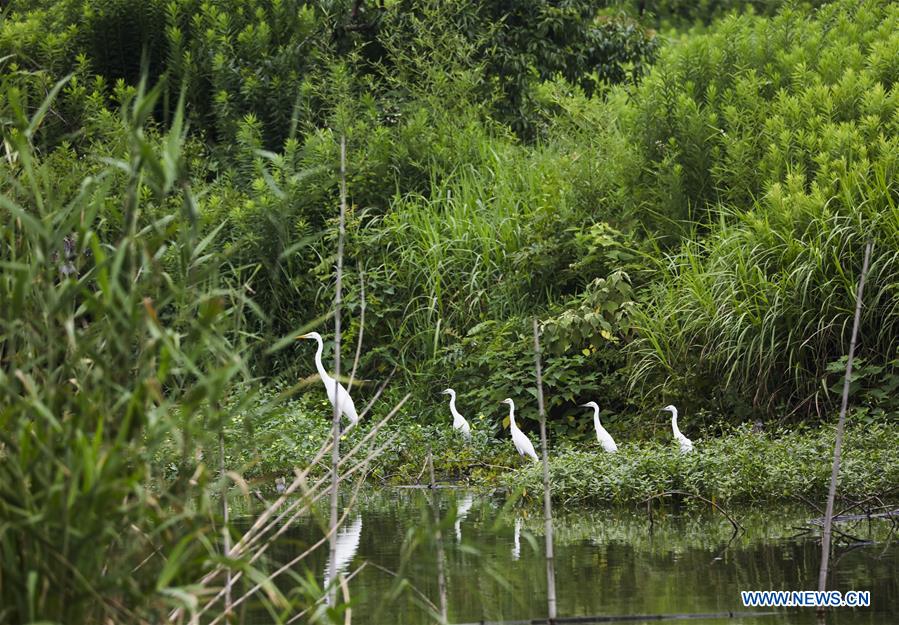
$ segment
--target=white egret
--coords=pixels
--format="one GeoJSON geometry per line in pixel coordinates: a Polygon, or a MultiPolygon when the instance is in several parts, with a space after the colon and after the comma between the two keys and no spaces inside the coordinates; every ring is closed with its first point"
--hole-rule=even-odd
{"type": "Polygon", "coordinates": [[[362,516],[358,514],[350,525],[341,527],[337,530],[335,556],[333,567],[331,561],[330,552],[324,570],[324,588],[327,588],[331,580],[331,576],[345,572],[358,550],[360,542],[362,526],[362,516]]]}
{"type": "Polygon", "coordinates": [[[512,398],[507,398],[501,402],[509,405],[510,413],[509,412],[511,436],[516,449],[521,456],[527,455],[536,461],[540,461],[533,445],[529,438],[517,427],[514,417],[514,404],[512,398]]]}
{"type": "Polygon", "coordinates": [[[458,504],[457,509],[456,520],[454,526],[457,542],[461,543],[461,523],[468,515],[473,505],[473,495],[470,493],[466,493],[461,502],[458,504]]]}
{"type": "Polygon", "coordinates": [[[450,397],[449,405],[450,411],[453,417],[453,428],[461,432],[466,440],[471,439],[470,426],[468,422],[457,410],[455,404],[456,395],[454,389],[448,388],[440,392],[443,394],[448,394],[450,397]]]}
{"type": "Polygon", "coordinates": [[[613,453],[617,452],[618,446],[612,437],[602,425],[601,426],[599,415],[599,406],[594,400],[585,404],[581,405],[581,407],[592,407],[594,411],[593,419],[596,432],[597,438],[602,447],[606,452],[613,453]]]}
{"type": "Polygon", "coordinates": [[[673,434],[680,447],[680,451],[684,454],[693,450],[693,445],[692,441],[682,434],[678,427],[677,422],[678,412],[674,405],[669,405],[662,409],[672,413],[672,418],[671,422],[673,434]]]}
{"type": "Polygon", "coordinates": [[[327,396],[332,405],[335,405],[335,385],[337,405],[342,415],[348,418],[352,425],[356,425],[359,421],[359,417],[352,399],[348,392],[343,385],[334,382],[336,380],[327,373],[322,363],[323,343],[321,335],[316,332],[310,332],[296,338],[299,339],[314,339],[317,343],[317,348],[315,356],[315,363],[319,374],[325,387],[327,396]]]}

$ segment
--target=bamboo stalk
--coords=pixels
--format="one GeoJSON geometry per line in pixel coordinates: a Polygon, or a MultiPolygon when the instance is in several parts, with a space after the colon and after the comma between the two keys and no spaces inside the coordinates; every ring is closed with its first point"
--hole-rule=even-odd
{"type": "MultiPolygon", "coordinates": [[[[821,593],[826,589],[832,533],[833,510],[841,460],[841,456],[853,361],[861,312],[863,291],[872,249],[872,241],[867,241],[865,253],[857,290],[855,311],[849,351],[848,355],[836,435],[831,478],[825,512],[822,539],[822,548],[818,585],[818,589],[821,593]]],[[[821,606],[818,610],[819,615],[824,613],[825,609],[821,606]]]]}
{"type": "MultiPolygon", "coordinates": [[[[244,542],[245,536],[232,550],[232,557],[238,556],[252,548],[271,528],[278,524],[292,510],[303,504],[292,516],[281,524],[276,532],[267,538],[264,543],[255,550],[249,560],[249,565],[258,560],[282,533],[302,514],[311,509],[312,505],[329,492],[317,490],[324,485],[326,478],[322,478],[315,483],[310,490],[305,493],[306,500],[299,499],[290,505],[287,510],[259,530],[253,538],[244,542]]],[[[404,404],[410,398],[408,394],[399,401],[387,416],[383,419],[347,454],[340,461],[341,466],[351,459],[362,447],[404,404]]],[[[364,459],[348,470],[340,478],[341,482],[345,481],[374,459],[395,440],[396,434],[373,451],[364,459]]],[[[197,614],[202,615],[224,596],[224,589],[210,599],[197,614]]],[[[218,568],[201,580],[199,586],[202,587],[211,582],[222,569],[218,568]]],[[[170,614],[170,620],[174,620],[180,616],[182,611],[179,607],[170,614]]],[[[232,584],[237,582],[244,573],[239,570],[233,577],[232,584]]],[[[278,503],[271,506],[265,513],[270,517],[278,503]]],[[[258,520],[253,526],[259,526],[258,520]]]]}
{"type": "Polygon", "coordinates": [[[331,570],[329,576],[332,584],[328,591],[329,605],[336,606],[337,586],[334,582],[337,576],[337,527],[339,523],[338,511],[339,483],[338,471],[340,460],[340,424],[339,393],[341,330],[342,279],[345,229],[346,195],[346,142],[345,135],[341,135],[340,144],[340,169],[339,173],[340,205],[337,261],[334,308],[335,312],[334,385],[334,406],[332,428],[333,445],[332,450],[332,475],[330,499],[330,554],[331,570]]]}
{"type": "Polygon", "coordinates": [[[440,605],[440,621],[441,625],[445,625],[448,621],[447,594],[447,588],[445,572],[445,555],[442,540],[442,534],[439,528],[440,520],[438,506],[435,496],[436,484],[432,453],[429,448],[427,462],[429,470],[430,486],[431,491],[430,496],[430,501],[434,517],[434,521],[437,526],[435,534],[435,540],[437,548],[437,563],[438,589],[440,605]]]}
{"type": "Polygon", "coordinates": [[[557,616],[557,606],[555,582],[553,536],[552,511],[548,459],[548,449],[546,427],[546,419],[542,383],[541,352],[537,319],[533,318],[533,325],[537,388],[543,473],[544,491],[544,517],[546,552],[547,604],[549,624],[553,623],[557,616]]]}
{"type": "MultiPolygon", "coordinates": [[[[289,524],[296,515],[286,522],[282,523],[283,519],[301,504],[302,500],[296,500],[275,518],[270,520],[272,515],[278,510],[287,498],[291,494],[303,483],[311,470],[324,456],[331,448],[333,441],[329,440],[318,452],[308,467],[297,476],[279,499],[266,510],[235,546],[232,552],[236,554],[241,553],[252,546],[274,527],[278,526],[282,528],[289,524]]],[[[409,393],[401,399],[381,421],[377,423],[351,451],[341,457],[339,466],[343,466],[347,462],[393,417],[409,398],[409,393]]],[[[316,491],[324,482],[324,477],[313,484],[306,494],[316,491]]],[[[385,383],[376,394],[372,401],[377,398],[383,390],[385,383]]],[[[207,575],[201,580],[205,583],[210,580],[207,575]]],[[[279,533],[285,531],[280,528],[279,533]]]]}
{"type": "MultiPolygon", "coordinates": [[[[222,482],[221,492],[223,512],[223,528],[224,552],[225,558],[230,558],[231,554],[230,538],[229,515],[227,496],[227,484],[225,470],[225,457],[224,430],[222,426],[219,432],[219,452],[220,478],[222,482]]],[[[230,620],[232,609],[232,598],[231,594],[232,578],[232,573],[229,565],[226,569],[225,602],[225,616],[226,620],[230,620]]]]}
{"type": "MultiPolygon", "coordinates": [[[[336,533],[336,530],[340,523],[348,516],[356,496],[362,485],[361,480],[353,493],[351,503],[346,508],[342,517],[329,530],[328,536],[324,537],[309,547],[303,552],[286,563],[267,576],[267,580],[272,581],[285,572],[291,569],[313,552],[324,543],[326,539],[331,540],[336,533]]],[[[247,591],[234,602],[235,607],[243,603],[263,587],[261,583],[257,583],[247,591]]],[[[219,615],[211,621],[209,625],[218,625],[221,621],[224,615],[219,615]]],[[[337,584],[332,584],[333,589],[337,587],[337,584]]]]}
{"type": "MultiPolygon", "coordinates": [[[[286,530],[300,514],[310,509],[312,505],[330,491],[322,491],[308,500],[303,508],[295,513],[281,528],[279,532],[269,538],[253,555],[249,560],[248,564],[252,564],[261,557],[282,531],[286,530]]],[[[383,450],[393,443],[397,436],[394,435],[348,471],[339,479],[342,483],[360,470],[364,470],[373,459],[380,455],[383,450]]],[[[224,596],[224,590],[221,590],[206,603],[196,614],[200,616],[210,609],[216,602],[224,596]]],[[[330,532],[311,548],[290,562],[291,567],[308,555],[313,550],[330,538],[330,532]]],[[[281,568],[269,575],[269,579],[273,579],[289,568],[281,568]]],[[[243,571],[238,571],[233,578],[234,584],[243,576],[243,571]]],[[[348,513],[349,506],[340,520],[341,523],[348,513]]],[[[210,625],[217,623],[221,618],[220,614],[210,625]]],[[[234,601],[233,606],[237,606],[242,600],[234,601]]]]}

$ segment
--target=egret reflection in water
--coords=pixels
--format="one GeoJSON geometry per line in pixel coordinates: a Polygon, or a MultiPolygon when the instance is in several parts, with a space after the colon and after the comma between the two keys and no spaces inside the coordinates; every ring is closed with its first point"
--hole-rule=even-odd
{"type": "Polygon", "coordinates": [[[345,571],[356,554],[359,548],[362,528],[362,515],[358,513],[350,525],[341,527],[337,531],[335,557],[334,567],[332,567],[330,552],[324,570],[324,587],[327,588],[330,582],[332,573],[335,576],[345,571]]]}
{"type": "MultiPolygon", "coordinates": [[[[731,542],[732,526],[716,510],[686,510],[670,506],[656,508],[652,534],[646,512],[640,509],[561,507],[554,519],[555,572],[559,596],[559,614],[566,616],[742,612],[740,589],[802,589],[817,576],[820,558],[819,530],[807,524],[811,513],[807,506],[733,507],[729,509],[745,529],[731,542]],[[797,527],[809,526],[809,533],[797,534],[797,527]]],[[[460,546],[439,521],[428,521],[426,527],[444,531],[444,540],[416,540],[413,551],[404,548],[408,536],[422,537],[422,505],[437,505],[439,513],[461,508],[466,492],[447,489],[384,490],[362,495],[339,532],[341,554],[350,535],[359,534],[358,550],[352,559],[344,555],[334,561],[350,575],[363,560],[373,563],[350,581],[353,625],[383,625],[387,623],[433,625],[444,612],[438,575],[443,569],[447,623],[529,619],[547,614],[540,539],[543,522],[539,511],[514,506],[500,494],[474,494],[472,510],[462,522],[465,540],[460,546]],[[434,606],[428,606],[412,588],[420,590],[434,606]],[[357,512],[361,513],[366,536],[361,536],[357,512]],[[402,571],[404,584],[388,571],[402,571]],[[400,582],[409,590],[397,595],[400,582]]],[[[850,532],[867,542],[855,549],[840,545],[833,573],[833,588],[871,591],[871,608],[829,611],[827,625],[895,625],[899,606],[899,589],[895,571],[899,569],[899,549],[891,523],[865,520],[851,526],[850,532]]],[[[312,514],[293,525],[271,552],[273,561],[288,562],[322,537],[322,527],[312,514]]],[[[702,622],[717,625],[816,625],[814,610],[702,622]]],[[[272,617],[262,605],[251,607],[248,625],[270,625],[272,617]]],[[[326,546],[310,562],[320,583],[328,551],[326,546]]],[[[295,583],[285,579],[279,588],[289,593],[295,583]]]]}
{"type": "Polygon", "coordinates": [[[466,493],[457,507],[457,513],[454,527],[457,542],[461,543],[462,538],[461,533],[461,523],[467,516],[472,508],[474,499],[472,493],[466,493]]]}
{"type": "Polygon", "coordinates": [[[512,552],[512,556],[513,560],[519,560],[520,556],[521,549],[520,542],[520,536],[522,521],[520,517],[516,517],[514,525],[513,546],[512,552]]]}

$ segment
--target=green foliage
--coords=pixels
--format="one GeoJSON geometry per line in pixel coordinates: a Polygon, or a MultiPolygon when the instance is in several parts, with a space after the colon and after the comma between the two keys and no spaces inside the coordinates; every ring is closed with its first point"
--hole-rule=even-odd
{"type": "MultiPolygon", "coordinates": [[[[825,498],[830,479],[834,433],[830,428],[818,430],[782,430],[771,433],[755,433],[746,425],[719,436],[703,440],[694,436],[695,450],[689,454],[680,453],[674,441],[623,443],[616,454],[576,449],[556,450],[551,456],[551,485],[553,497],[566,504],[589,503],[596,505],[637,504],[652,496],[671,490],[680,490],[699,495],[713,501],[733,503],[775,503],[800,498],[819,500],[825,498]]],[[[899,432],[894,424],[879,420],[868,421],[863,411],[851,416],[843,449],[840,494],[851,500],[859,500],[885,492],[899,483],[899,432]]],[[[534,498],[542,494],[542,471],[535,465],[504,476],[502,481],[510,487],[522,488],[534,498]]]]}
{"type": "Polygon", "coordinates": [[[192,223],[193,198],[184,176],[180,110],[168,135],[156,137],[142,129],[160,91],[141,88],[124,105],[125,156],[84,177],[76,168],[75,181],[59,174],[69,155],[43,158],[32,143],[42,120],[54,103],[50,96],[30,119],[15,108],[16,98],[8,100],[16,115],[3,130],[8,152],[0,184],[4,218],[0,227],[3,263],[0,272],[0,492],[0,590],[3,621],[95,622],[108,620],[158,620],[175,602],[179,586],[194,581],[210,560],[218,556],[212,515],[204,490],[210,473],[202,464],[191,483],[180,481],[147,490],[155,472],[146,455],[164,435],[177,434],[181,454],[191,454],[205,427],[216,428],[225,415],[217,407],[234,380],[246,375],[240,344],[232,342],[246,309],[239,289],[232,289],[221,275],[221,260],[207,249],[213,238],[200,238],[192,223]],[[164,215],[153,214],[171,200],[176,209],[164,215]]]}
{"type": "MultiPolygon", "coordinates": [[[[629,407],[623,353],[616,344],[627,339],[629,332],[630,287],[622,273],[614,273],[607,279],[598,278],[579,295],[569,300],[565,306],[551,310],[542,323],[546,354],[543,367],[545,403],[550,429],[557,434],[579,437],[591,431],[592,423],[581,409],[573,406],[598,398],[604,410],[619,413],[629,407]]],[[[435,366],[441,381],[447,378],[468,405],[485,414],[497,414],[500,400],[510,396],[515,400],[519,425],[526,430],[531,429],[537,418],[533,352],[534,346],[530,317],[515,317],[504,323],[486,321],[472,328],[461,341],[446,350],[435,366]]]]}
{"type": "Polygon", "coordinates": [[[201,129],[222,149],[223,157],[233,152],[235,142],[246,129],[245,122],[252,119],[258,130],[259,148],[280,149],[288,138],[295,137],[298,123],[310,124],[321,120],[310,108],[318,96],[312,82],[324,78],[320,65],[327,59],[330,49],[328,38],[331,32],[325,19],[308,3],[295,0],[276,2],[202,2],[195,0],[180,0],[167,4],[165,32],[166,52],[165,64],[173,85],[184,85],[201,129]]]}
{"type": "MultiPolygon", "coordinates": [[[[218,556],[208,493],[211,436],[226,433],[228,466],[259,485],[308,462],[327,436],[329,407],[314,375],[298,392],[291,381],[313,371],[310,350],[286,344],[297,329],[327,317],[333,303],[339,136],[347,138],[349,197],[344,284],[344,363],[362,337],[357,403],[397,365],[390,398],[413,392],[407,411],[377,435],[376,445],[400,435],[371,466],[373,477],[390,483],[417,480],[430,448],[439,477],[485,480],[520,462],[509,442],[500,399],[513,397],[523,429],[536,433],[532,318],[541,322],[549,429],[555,440],[594,441],[590,413],[576,405],[596,399],[608,428],[640,439],[655,427],[644,411],[672,401],[709,429],[757,417],[826,412],[837,399],[863,242],[876,241],[851,399],[875,433],[866,451],[884,462],[881,475],[863,458],[848,458],[851,492],[865,494],[896,478],[887,416],[896,410],[897,167],[899,126],[897,8],[892,3],[838,1],[812,12],[795,4],[771,17],[731,16],[668,40],[597,2],[354,2],[71,1],[15,3],[0,28],[3,228],[0,407],[4,461],[2,554],[29,553],[39,591],[58,583],[60,552],[94,580],[105,565],[110,587],[155,546],[188,562],[171,577],[154,558],[122,593],[143,619],[152,620],[174,601],[166,597],[218,556]],[[453,432],[440,389],[452,385],[476,435],[468,444],[453,432]],[[161,81],[149,95],[136,83],[141,66],[161,81]],[[176,554],[172,537],[184,526],[192,541],[176,554]],[[135,540],[131,523],[157,542],[135,540]],[[89,554],[85,536],[103,536],[89,554]]],[[[827,438],[810,431],[757,437],[741,430],[699,444],[704,453],[682,458],[669,445],[627,444],[615,458],[564,450],[553,463],[564,497],[632,502],[655,489],[682,487],[726,499],[756,500],[750,486],[771,495],[818,492],[827,438]]],[[[76,576],[62,580],[56,604],[39,597],[14,555],[4,561],[2,595],[18,618],[35,601],[46,601],[39,613],[62,620],[126,620],[101,600],[84,609],[92,589],[76,576]]],[[[659,16],[691,20],[753,3],[723,2],[646,6],[659,16]]],[[[358,442],[382,413],[378,407],[346,440],[358,442]]],[[[538,474],[524,470],[532,493],[538,474]]]]}
{"type": "MultiPolygon", "coordinates": [[[[895,356],[882,365],[871,364],[859,357],[854,358],[849,390],[849,405],[860,405],[865,407],[867,414],[880,417],[899,412],[899,397],[896,392],[899,387],[899,359],[895,356]]],[[[847,357],[845,356],[828,364],[826,368],[828,376],[821,382],[830,392],[834,398],[842,395],[845,379],[847,357]]]]}
{"type": "Polygon", "coordinates": [[[720,220],[718,205],[747,208],[767,194],[774,183],[788,184],[791,179],[808,190],[813,187],[826,197],[853,191],[858,179],[874,182],[879,166],[889,173],[895,158],[896,90],[898,37],[896,5],[873,2],[835,2],[811,14],[789,8],[769,19],[748,16],[728,17],[704,33],[685,38],[666,48],[654,70],[640,85],[634,109],[628,116],[629,131],[645,159],[629,184],[637,209],[664,234],[684,234],[678,226],[698,221],[706,227],[720,220]]]}
{"type": "Polygon", "coordinates": [[[661,388],[719,410],[773,414],[790,409],[805,415],[833,404],[823,383],[828,364],[846,354],[864,243],[871,238],[875,248],[860,331],[860,354],[870,365],[893,369],[897,309],[891,291],[899,269],[894,251],[899,243],[895,179],[899,153],[897,141],[899,98],[894,79],[899,57],[887,51],[899,45],[895,25],[898,15],[894,5],[835,3],[811,17],[787,10],[771,20],[732,17],[669,52],[641,88],[646,97],[637,118],[645,124],[644,141],[655,180],[671,182],[671,190],[646,182],[660,218],[676,224],[691,214],[702,221],[678,251],[662,257],[649,305],[641,307],[634,382],[642,389],[661,388]]]}
{"type": "MultiPolygon", "coordinates": [[[[477,51],[473,60],[480,62],[489,84],[496,84],[500,91],[498,111],[502,119],[526,136],[533,132],[530,122],[533,84],[559,76],[583,89],[588,95],[605,85],[636,81],[655,57],[658,41],[637,22],[623,15],[608,16],[599,14],[602,3],[589,0],[578,0],[560,3],[546,0],[484,1],[474,7],[459,5],[455,11],[442,14],[447,30],[461,33],[465,39],[477,51]]],[[[409,14],[419,14],[433,20],[435,3],[425,0],[405,0],[398,3],[395,14],[401,26],[409,14]]]]}
{"type": "Polygon", "coordinates": [[[645,13],[652,18],[664,24],[708,24],[730,13],[747,13],[763,15],[772,15],[786,7],[800,6],[804,8],[817,6],[824,4],[824,0],[806,0],[802,2],[769,0],[628,0],[627,4],[629,9],[642,15],[645,13]]]}
{"type": "Polygon", "coordinates": [[[78,24],[76,38],[78,49],[90,59],[93,69],[100,75],[111,81],[123,79],[130,84],[136,84],[140,78],[142,70],[146,70],[149,79],[155,82],[162,72],[167,49],[166,40],[159,36],[166,28],[166,3],[162,0],[150,0],[138,3],[131,0],[103,0],[99,2],[81,3],[70,2],[73,11],[80,9],[79,14],[73,18],[73,22],[78,24]]]}
{"type": "Polygon", "coordinates": [[[877,208],[874,193],[868,196],[872,203],[847,205],[847,215],[839,215],[837,203],[799,190],[786,198],[769,195],[767,206],[742,214],[740,224],[721,228],[702,242],[688,244],[660,268],[660,280],[652,302],[640,311],[641,338],[634,344],[638,364],[635,381],[661,383],[671,390],[692,389],[702,391],[701,399],[718,401],[714,393],[732,389],[741,404],[770,414],[788,404],[810,411],[818,399],[828,402],[827,388],[820,385],[830,363],[848,351],[857,284],[865,240],[873,237],[875,248],[860,329],[860,355],[874,365],[893,368],[896,301],[889,293],[899,267],[892,251],[899,242],[893,221],[882,219],[896,209],[877,208]]]}

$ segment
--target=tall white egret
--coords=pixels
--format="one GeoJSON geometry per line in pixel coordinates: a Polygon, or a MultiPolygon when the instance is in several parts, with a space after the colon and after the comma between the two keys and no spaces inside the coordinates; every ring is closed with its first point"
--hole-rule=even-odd
{"type": "Polygon", "coordinates": [[[453,428],[460,431],[467,440],[470,439],[470,426],[466,419],[460,414],[456,408],[455,403],[456,395],[454,389],[448,388],[440,392],[443,394],[448,394],[450,397],[449,405],[450,411],[453,417],[453,428]]]}
{"type": "Polygon", "coordinates": [[[521,456],[527,455],[536,461],[540,461],[533,445],[529,438],[517,427],[514,417],[514,404],[512,398],[507,398],[501,402],[509,405],[510,413],[509,412],[511,436],[516,449],[521,456]]]}
{"type": "MultiPolygon", "coordinates": [[[[332,405],[335,405],[335,379],[327,373],[322,363],[323,343],[321,335],[316,332],[310,332],[296,338],[299,339],[311,339],[317,341],[317,348],[315,356],[315,363],[319,374],[325,387],[327,396],[332,405]]],[[[342,415],[348,418],[352,425],[356,425],[359,421],[359,417],[352,399],[348,392],[342,384],[336,383],[336,393],[337,405],[342,415]]]]}
{"type": "Polygon", "coordinates": [[[466,493],[461,502],[459,502],[457,509],[456,520],[454,526],[457,542],[461,543],[461,523],[467,517],[473,505],[474,499],[472,493],[466,493]]]}
{"type": "Polygon", "coordinates": [[[692,441],[682,434],[678,427],[677,422],[678,413],[676,407],[672,405],[669,405],[662,409],[671,412],[672,416],[671,424],[674,438],[678,443],[680,447],[680,451],[684,454],[693,450],[693,445],[692,441]]]}
{"type": "Polygon", "coordinates": [[[358,514],[350,525],[341,527],[337,531],[335,557],[333,567],[329,554],[324,571],[324,588],[327,588],[333,576],[345,572],[358,550],[360,542],[362,527],[362,516],[358,514]]]}
{"type": "Polygon", "coordinates": [[[602,447],[606,452],[613,453],[617,452],[618,446],[612,437],[602,425],[601,426],[599,415],[599,406],[594,400],[585,404],[581,405],[581,407],[592,407],[594,411],[593,419],[596,432],[597,438],[602,447]]]}

